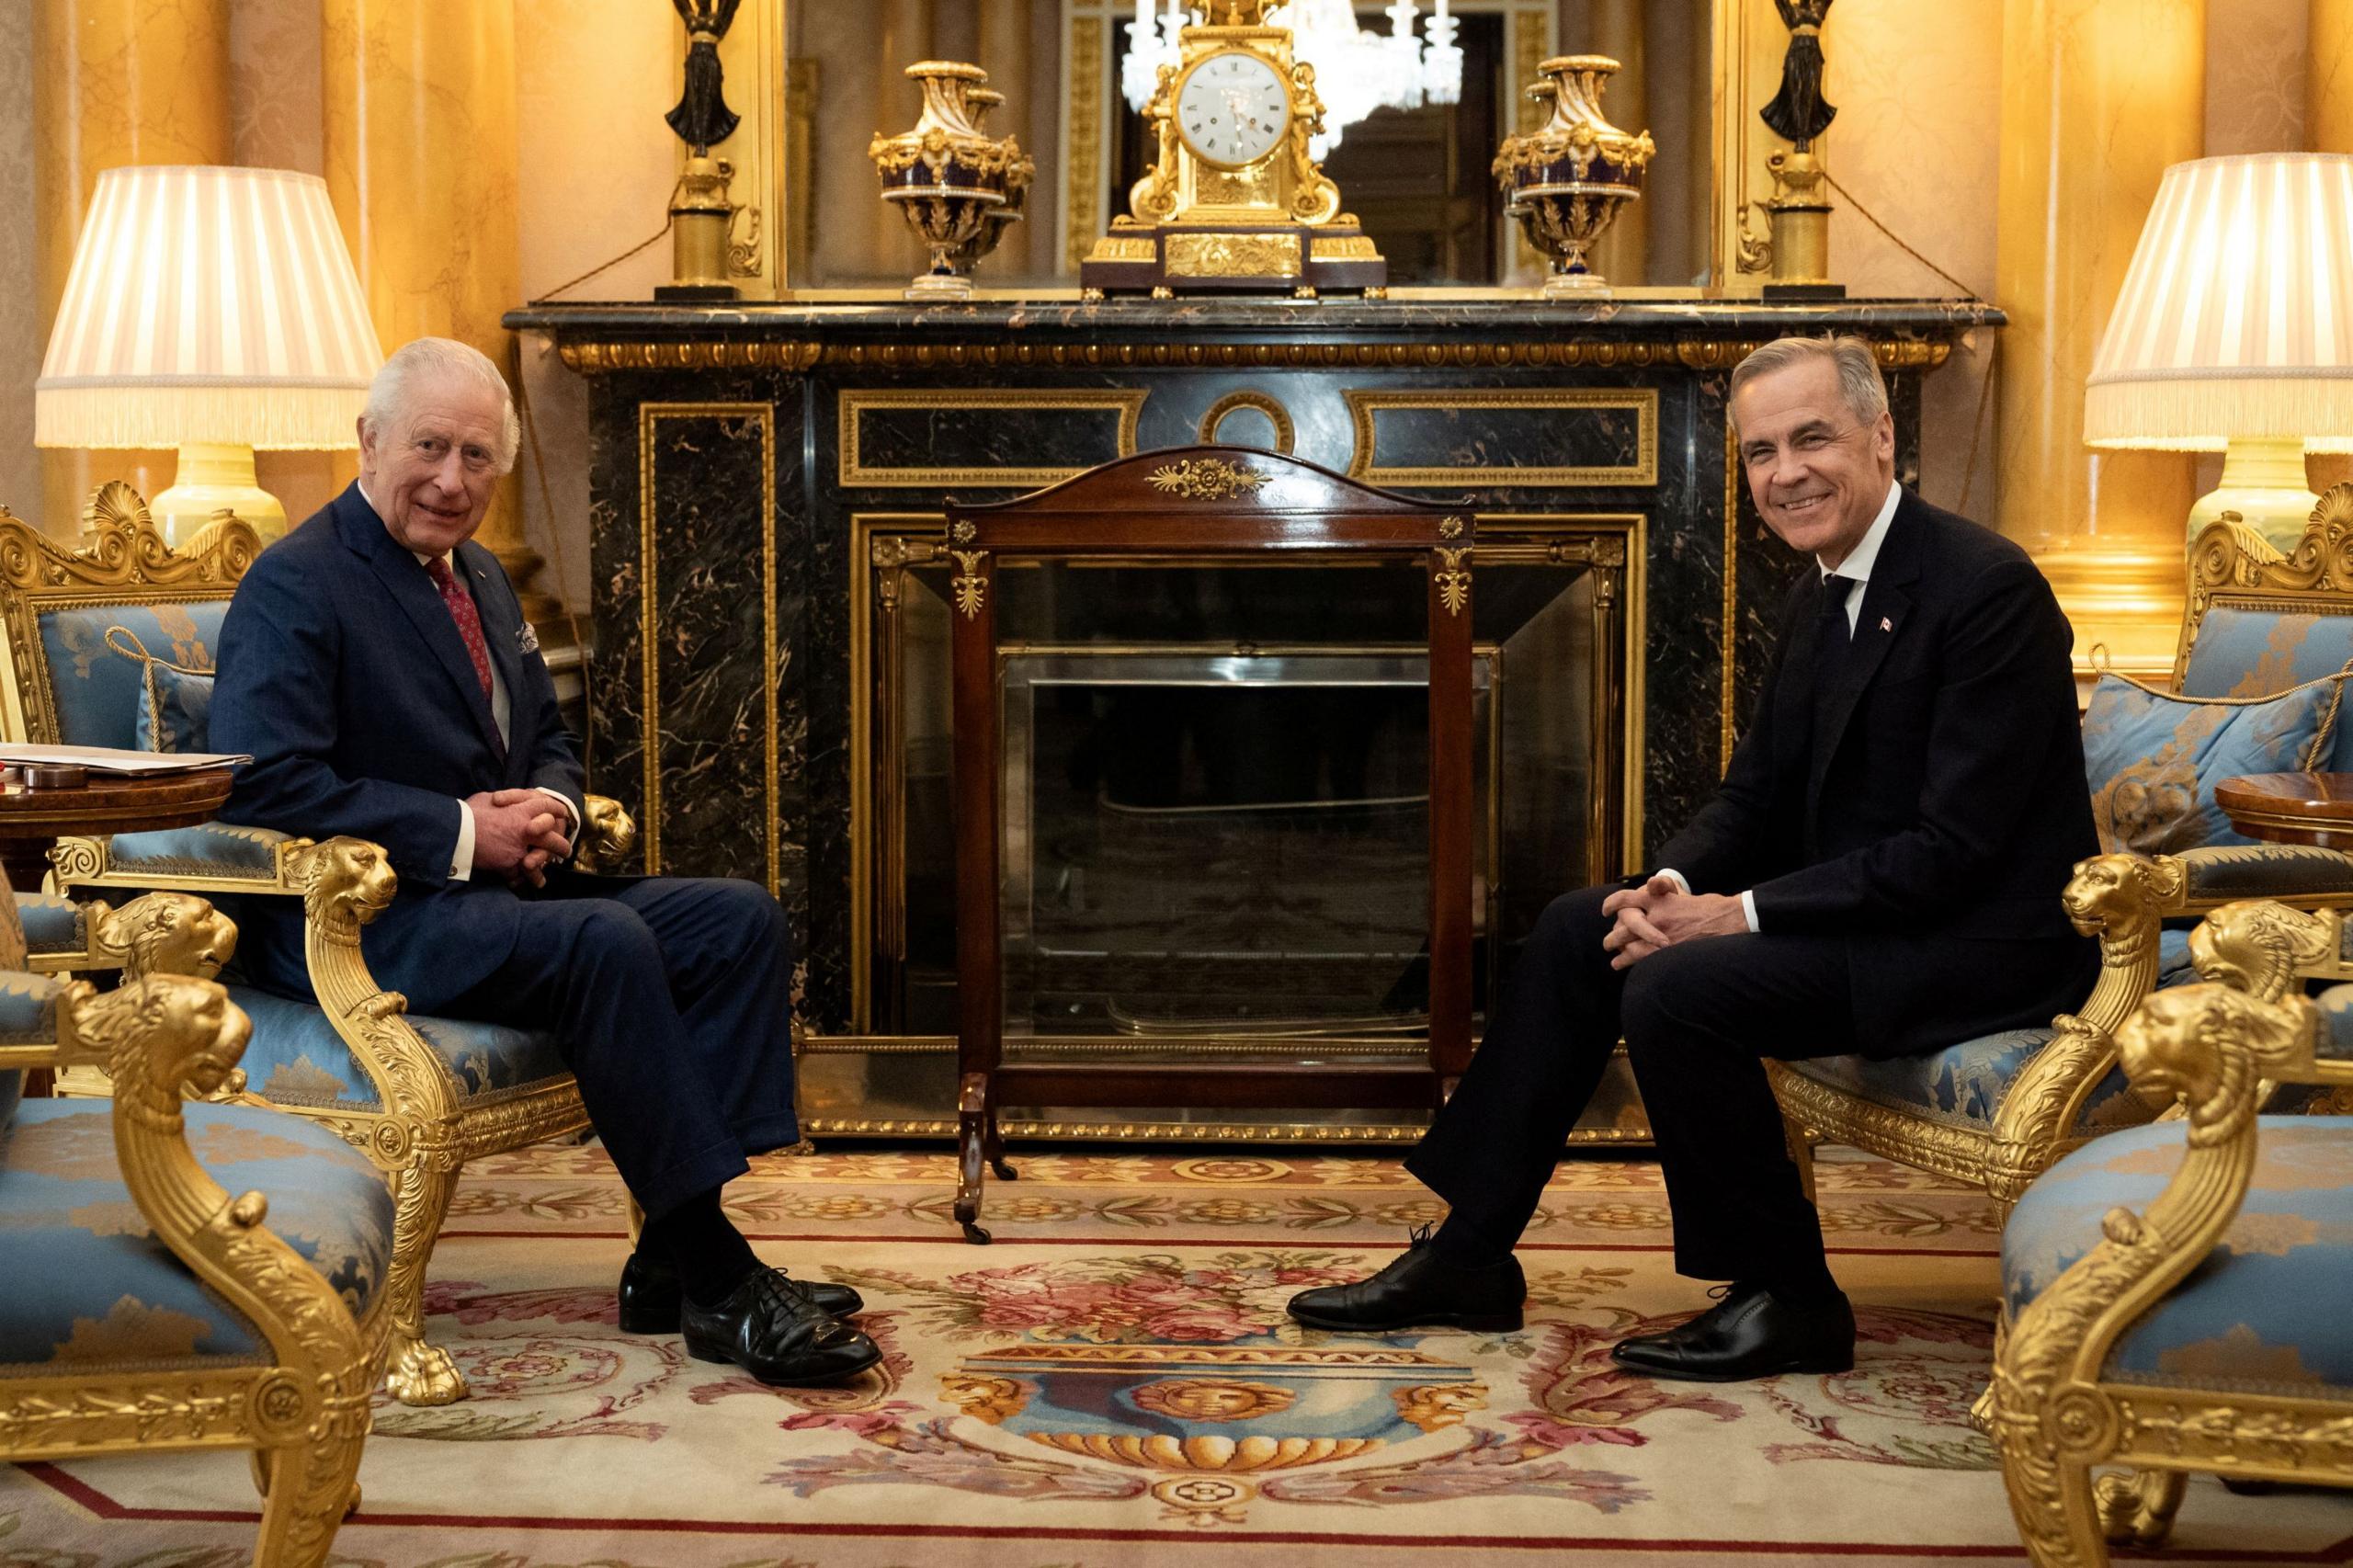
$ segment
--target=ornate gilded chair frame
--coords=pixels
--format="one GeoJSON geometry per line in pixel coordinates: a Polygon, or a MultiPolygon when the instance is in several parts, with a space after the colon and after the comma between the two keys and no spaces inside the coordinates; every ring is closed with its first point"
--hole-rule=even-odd
{"type": "MultiPolygon", "coordinates": [[[[396,879],[381,847],[349,837],[313,841],[248,828],[246,836],[267,846],[268,869],[232,869],[192,861],[124,860],[108,838],[66,837],[52,851],[52,880],[59,888],[121,888],[301,898],[306,911],[306,963],[321,1007],[375,1088],[379,1111],[286,1105],[276,1108],[324,1123],[369,1156],[394,1184],[396,1231],[386,1290],[391,1343],[385,1382],[402,1403],[431,1405],[465,1398],[466,1383],[449,1355],[425,1339],[423,1296],[426,1270],[462,1165],[472,1158],[585,1130],[589,1121],[570,1076],[464,1098],[452,1070],[404,1018],[405,999],[377,985],[361,957],[358,929],[392,901],[396,879]]],[[[101,488],[85,512],[81,544],[68,551],[0,507],[0,614],[12,653],[0,676],[0,704],[14,733],[54,742],[59,733],[38,620],[50,608],[226,599],[261,547],[249,525],[225,515],[178,553],[163,542],[138,494],[118,482],[101,488]]],[[[636,828],[614,801],[590,795],[579,848],[581,860],[626,855],[636,828]]],[[[72,1074],[65,1087],[104,1092],[101,1079],[72,1074]]],[[[108,930],[102,919],[93,923],[94,947],[108,930]]],[[[54,954],[44,967],[66,967],[54,954]]],[[[276,1105],[247,1094],[246,1103],[276,1105]]]]}
{"type": "MultiPolygon", "coordinates": [[[[1768,1063],[1802,1171],[1810,1165],[1802,1153],[1819,1142],[1850,1144],[1887,1158],[1982,1186],[2006,1209],[2041,1171],[2086,1140],[2076,1128],[2084,1106],[2117,1062],[2112,1033],[2156,987],[2163,923],[2209,914],[2236,900],[2274,897],[2313,911],[2353,909],[2353,858],[2326,849],[2267,846],[2197,848],[2174,856],[2099,855],[2080,864],[2062,897],[2076,929],[2099,940],[2102,969],[2082,1006],[2053,1020],[2056,1035],[2023,1069],[1998,1104],[1990,1131],[1957,1128],[1854,1096],[1777,1063],[1768,1063]]],[[[2190,551],[2188,597],[2172,678],[2177,688],[2208,612],[2221,606],[2275,611],[2353,615],[2353,483],[2341,483],[2323,495],[2297,548],[2286,556],[2230,515],[2201,530],[2190,551]]]]}
{"type": "Polygon", "coordinates": [[[264,1226],[268,1203],[257,1191],[233,1197],[206,1172],[188,1145],[181,1106],[184,1085],[204,1095],[230,1086],[251,1026],[216,983],[168,974],[100,994],[86,982],[69,982],[57,1002],[54,1043],[0,1046],[0,1070],[98,1065],[115,1083],[112,1120],[122,1176],[131,1197],[158,1238],[209,1288],[256,1325],[269,1349],[266,1361],[152,1369],[99,1366],[61,1374],[0,1379],[0,1460],[17,1461],[162,1449],[251,1449],[265,1500],[255,1561],[286,1568],[310,1568],[325,1561],[341,1519],[357,1498],[355,1482],[385,1345],[384,1293],[357,1323],[339,1295],[301,1256],[264,1226]]]}
{"type": "Polygon", "coordinates": [[[2303,1400],[2220,1387],[2143,1386],[2103,1371],[2110,1351],[2149,1310],[2205,1261],[2246,1198],[2259,1142],[2256,1114],[2268,1081],[2329,1085],[2339,1096],[2353,1085],[2353,1062],[2316,1054],[2322,1010],[2302,995],[2270,1002],[2220,983],[2195,983],[2151,996],[2118,1031],[2118,1051],[2135,1089],[2177,1100],[2187,1109],[2186,1158],[2167,1186],[2141,1216],[2116,1207],[2102,1221],[2102,1240],[1998,1330],[1991,1416],[2011,1506],[2032,1560],[2040,1568],[2105,1564],[2109,1539],[2152,1546],[2163,1539],[2179,1505],[2188,1471],[2353,1488],[2353,1404],[2343,1398],[2303,1400]],[[2129,1472],[2093,1478],[2094,1466],[2129,1466],[2129,1472]]]}

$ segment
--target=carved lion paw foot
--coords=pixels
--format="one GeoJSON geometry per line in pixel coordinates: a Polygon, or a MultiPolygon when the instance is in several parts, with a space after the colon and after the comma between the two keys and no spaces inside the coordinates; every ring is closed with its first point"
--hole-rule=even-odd
{"type": "Polygon", "coordinates": [[[471,1390],[446,1350],[422,1341],[396,1342],[385,1372],[385,1387],[399,1403],[412,1406],[441,1405],[466,1399],[471,1390]]]}

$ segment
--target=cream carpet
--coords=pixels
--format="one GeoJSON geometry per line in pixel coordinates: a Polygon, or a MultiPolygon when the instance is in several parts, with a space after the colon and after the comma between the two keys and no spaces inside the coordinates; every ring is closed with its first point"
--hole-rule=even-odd
{"type": "MultiPolygon", "coordinates": [[[[1997,1238],[1993,1205],[1946,1182],[1840,1151],[1824,1151],[1821,1190],[1836,1268],[1856,1301],[1863,1339],[1854,1373],[1721,1387],[1650,1382],[1615,1370],[1607,1346],[1703,1305],[1699,1288],[1671,1274],[1665,1200],[1654,1165],[1593,1159],[1564,1165],[1523,1250],[1535,1301],[1522,1334],[1411,1333],[1366,1341],[1296,1331],[1279,1310],[1291,1291],[1375,1266],[1437,1207],[1393,1161],[1287,1152],[1219,1153],[1015,1153],[1023,1179],[989,1187],[993,1247],[967,1246],[949,1220],[952,1169],[945,1153],[868,1152],[771,1158],[730,1191],[730,1206],[769,1259],[859,1287],[885,1367],[838,1391],[777,1391],[614,1327],[611,1286],[625,1248],[621,1188],[596,1148],[544,1147],[478,1164],[468,1175],[434,1266],[433,1329],[473,1381],[472,1401],[426,1412],[381,1403],[361,1474],[366,1504],[338,1537],[338,1562],[404,1568],[796,1564],[817,1568],[1192,1568],[1404,1567],[1469,1562],[1674,1565],[2020,1562],[1992,1450],[1965,1418],[1988,1369],[1997,1238]]],[[[254,1507],[242,1455],[135,1457],[0,1471],[0,1568],[222,1568],[245,1561],[254,1507]]],[[[2283,1563],[2353,1561],[2353,1495],[2320,1493],[2244,1498],[2196,1480],[2167,1561],[2283,1563]]]]}

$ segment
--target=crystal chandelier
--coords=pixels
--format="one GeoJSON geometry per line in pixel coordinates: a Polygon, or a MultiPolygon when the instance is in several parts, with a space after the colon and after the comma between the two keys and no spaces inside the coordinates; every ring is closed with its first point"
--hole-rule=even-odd
{"type": "MultiPolygon", "coordinates": [[[[1415,38],[1416,0],[1396,0],[1384,8],[1392,25],[1388,36],[1358,28],[1351,0],[1291,0],[1267,9],[1266,23],[1292,29],[1294,56],[1314,66],[1316,89],[1325,107],[1324,133],[1311,140],[1310,155],[1320,160],[1341,142],[1344,130],[1382,106],[1406,108],[1460,102],[1463,54],[1455,41],[1460,23],[1449,15],[1449,0],[1437,0],[1424,37],[1415,38]]],[[[1169,0],[1156,19],[1152,0],[1136,0],[1136,19],[1127,25],[1130,43],[1122,74],[1122,92],[1131,109],[1142,110],[1155,90],[1160,68],[1180,62],[1179,30],[1202,20],[1200,10],[1169,0]]]]}

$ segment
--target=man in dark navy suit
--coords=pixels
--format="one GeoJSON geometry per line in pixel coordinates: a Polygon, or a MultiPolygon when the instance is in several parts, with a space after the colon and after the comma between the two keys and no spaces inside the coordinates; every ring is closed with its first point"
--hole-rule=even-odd
{"type": "Polygon", "coordinates": [[[1759,516],[1785,543],[1813,558],[1785,602],[1775,661],[1718,792],[1659,853],[1651,874],[1558,898],[1533,931],[1468,1074],[1406,1165],[1451,1206],[1443,1226],[1368,1280],[1302,1292],[1291,1315],[1323,1328],[1376,1333],[1424,1323],[1518,1328],[1526,1286],[1512,1250],[1621,1032],[1655,1138],[1671,1204],[1679,1272],[1733,1283],[1718,1305],[1688,1323],[1616,1346],[1620,1364],[1654,1376],[1722,1381],[1850,1367],[1855,1320],[1827,1268],[1819,1221],[1790,1158],[1762,1059],[1921,1053],[2009,1028],[2042,1024],[2088,994],[2097,951],[2067,926],[2059,899],[2075,861],[2097,852],[2074,699],[2070,628],[2036,565],[2008,540],[1905,493],[1893,480],[1893,428],[1871,346],[1857,338],[1788,339],[1764,346],[1733,371],[1729,400],[1740,456],[1759,516]]]}
{"type": "MultiPolygon", "coordinates": [[[[517,596],[492,552],[471,540],[517,449],[518,426],[506,383],[487,358],[463,344],[426,337],[394,352],[375,381],[359,424],[358,482],[256,561],[240,584],[222,630],[210,732],[217,749],[252,754],[222,813],[229,820],[320,837],[347,834],[382,845],[401,880],[397,898],[364,933],[363,951],[381,984],[405,994],[414,1012],[552,1029],[579,1085],[586,1110],[648,1221],[620,1279],[620,1324],[635,1333],[683,1330],[689,1351],[705,1359],[733,1360],[767,1382],[830,1381],[874,1364],[880,1351],[841,1318],[861,1304],[845,1286],[802,1283],[760,1263],[721,1210],[721,1189],[755,1154],[798,1141],[789,1024],[790,937],[781,910],[763,888],[738,881],[592,877],[568,864],[584,806],[584,774],[517,596]]],[[[244,954],[260,984],[307,996],[300,912],[272,902],[250,912],[244,954]]]]}

